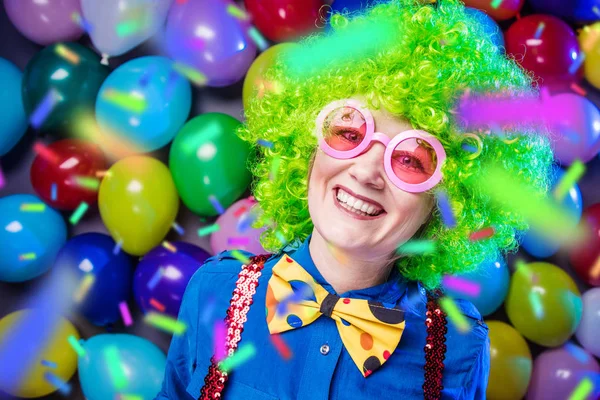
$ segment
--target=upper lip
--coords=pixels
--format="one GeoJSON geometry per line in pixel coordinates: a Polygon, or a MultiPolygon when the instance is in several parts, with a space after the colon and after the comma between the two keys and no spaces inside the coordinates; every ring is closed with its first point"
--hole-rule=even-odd
{"type": "Polygon", "coordinates": [[[334,185],[334,190],[340,188],[342,189],[354,197],[364,201],[370,203],[379,208],[385,211],[383,206],[379,203],[367,197],[359,195],[354,192],[348,188],[342,185],[336,185],[335,187],[334,185]]]}

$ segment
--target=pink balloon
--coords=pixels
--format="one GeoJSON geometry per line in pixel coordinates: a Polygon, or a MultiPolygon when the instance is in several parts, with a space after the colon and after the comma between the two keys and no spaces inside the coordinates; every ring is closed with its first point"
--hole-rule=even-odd
{"type": "Polygon", "coordinates": [[[223,251],[237,249],[246,250],[256,255],[269,253],[262,247],[259,240],[260,234],[267,228],[255,229],[249,226],[254,214],[249,211],[255,206],[259,206],[252,196],[238,201],[231,205],[216,221],[220,229],[212,234],[210,241],[213,254],[217,254],[223,251]]]}
{"type": "Polygon", "coordinates": [[[17,29],[26,37],[37,44],[44,45],[65,41],[74,41],[81,37],[84,31],[80,25],[72,19],[73,13],[81,14],[80,0],[4,0],[4,5],[9,18],[17,29]]]}

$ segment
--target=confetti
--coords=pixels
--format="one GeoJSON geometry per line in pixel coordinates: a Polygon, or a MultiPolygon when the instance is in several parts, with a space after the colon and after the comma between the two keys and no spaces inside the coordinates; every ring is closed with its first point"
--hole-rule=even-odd
{"type": "Polygon", "coordinates": [[[128,307],[127,302],[123,301],[119,303],[119,307],[122,318],[126,327],[131,326],[133,323],[129,308],[128,307]]]}
{"type": "Polygon", "coordinates": [[[141,21],[137,20],[127,20],[129,21],[124,21],[116,25],[116,30],[117,36],[122,37],[128,36],[132,35],[141,30],[144,25],[141,21]]]}
{"type": "Polygon", "coordinates": [[[475,282],[461,278],[453,276],[446,275],[443,279],[443,284],[446,288],[454,290],[472,297],[476,297],[479,296],[481,290],[480,285],[475,282]]]}
{"type": "Polygon", "coordinates": [[[3,172],[0,166],[0,189],[1,189],[5,186],[6,182],[3,172]]]}
{"type": "Polygon", "coordinates": [[[275,235],[276,237],[280,242],[283,246],[286,246],[288,243],[284,236],[283,235],[280,231],[275,231],[275,235]]]}
{"type": "Polygon", "coordinates": [[[154,274],[153,276],[148,283],[147,286],[149,290],[153,290],[161,280],[164,273],[164,270],[161,266],[154,274]]]}
{"type": "Polygon", "coordinates": [[[251,344],[246,344],[236,350],[235,353],[219,363],[219,369],[224,372],[228,372],[247,361],[255,355],[256,351],[255,347],[251,344]]]}
{"type": "Polygon", "coordinates": [[[272,162],[271,164],[270,179],[272,181],[276,180],[277,175],[279,168],[281,160],[280,157],[275,157],[272,162]]]}
{"type": "Polygon", "coordinates": [[[197,85],[202,86],[206,84],[208,80],[204,74],[197,70],[186,65],[177,62],[173,64],[173,69],[179,73],[184,76],[193,83],[197,85]]]}
{"type": "Polygon", "coordinates": [[[584,174],[586,169],[585,165],[577,158],[571,165],[556,186],[553,193],[555,199],[559,202],[561,202],[570,190],[584,174]]]}
{"type": "Polygon", "coordinates": [[[127,380],[125,372],[122,367],[120,360],[118,349],[116,346],[109,346],[104,349],[104,358],[110,374],[114,385],[117,390],[123,389],[127,384],[127,380]]]}
{"type": "Polygon", "coordinates": [[[73,298],[76,303],[80,303],[87,293],[95,281],[95,276],[91,274],[86,274],[82,280],[80,285],[75,293],[73,298]]]}
{"type": "Polygon", "coordinates": [[[20,206],[20,211],[33,212],[44,212],[45,210],[46,205],[43,203],[22,203],[20,206]]]}
{"type": "Polygon", "coordinates": [[[569,400],[585,400],[592,391],[593,389],[593,385],[592,381],[588,378],[583,378],[579,383],[569,397],[569,400]]]}
{"type": "Polygon", "coordinates": [[[55,89],[51,88],[33,112],[30,118],[30,123],[35,129],[39,129],[44,122],[48,117],[56,105],[62,98],[59,92],[55,89]]]}
{"type": "Polygon", "coordinates": [[[178,224],[176,223],[178,222],[173,222],[172,227],[179,235],[184,235],[185,233],[184,229],[178,224]]]}
{"type": "Polygon", "coordinates": [[[579,57],[572,63],[568,70],[570,74],[573,74],[580,68],[584,61],[586,57],[585,53],[580,53],[579,57]]]}
{"type": "Polygon", "coordinates": [[[273,143],[269,141],[261,139],[260,139],[256,141],[258,142],[257,143],[262,146],[266,147],[273,148],[273,143]]]}
{"type": "Polygon", "coordinates": [[[163,241],[162,244],[162,246],[173,253],[175,253],[177,252],[177,248],[173,245],[167,241],[163,241]]]}
{"type": "Polygon", "coordinates": [[[473,153],[477,152],[478,149],[475,146],[464,143],[462,146],[461,146],[463,150],[473,153]]]}
{"type": "Polygon", "coordinates": [[[103,171],[96,171],[95,176],[98,178],[111,177],[112,175],[109,170],[105,170],[103,171]]]}
{"type": "Polygon", "coordinates": [[[214,326],[213,332],[214,338],[214,356],[216,361],[218,362],[222,360],[227,356],[226,341],[226,334],[227,332],[225,324],[223,321],[217,321],[214,326]]]}
{"type": "Polygon", "coordinates": [[[578,94],[582,96],[586,96],[587,95],[587,91],[580,86],[574,82],[573,82],[570,86],[571,89],[578,94]]]}
{"type": "Polygon", "coordinates": [[[492,237],[495,233],[495,231],[494,227],[487,227],[475,232],[474,232],[469,236],[469,240],[473,242],[473,241],[477,241],[492,237]]]}
{"type": "Polygon", "coordinates": [[[57,54],[65,59],[71,63],[77,65],[79,64],[80,60],[79,56],[74,52],[64,45],[59,43],[55,46],[55,50],[57,54]]]}
{"type": "Polygon", "coordinates": [[[251,27],[248,31],[249,36],[251,37],[257,46],[261,51],[265,51],[269,46],[268,42],[265,39],[255,27],[251,27]]]}
{"type": "Polygon", "coordinates": [[[46,147],[42,142],[36,141],[33,146],[33,151],[39,156],[54,164],[58,164],[58,163],[60,159],[58,155],[54,152],[46,147]]]}
{"type": "Polygon", "coordinates": [[[119,400],[144,400],[144,398],[142,396],[129,394],[120,394],[119,400]]]}
{"type": "Polygon", "coordinates": [[[92,32],[92,25],[86,20],[77,12],[73,12],[71,16],[71,19],[81,27],[85,30],[84,31],[88,33],[88,34],[92,32]]]}
{"type": "Polygon", "coordinates": [[[59,378],[59,377],[48,371],[44,372],[44,379],[58,389],[59,392],[63,395],[69,395],[71,391],[71,386],[66,382],[59,378]]]}
{"type": "Polygon", "coordinates": [[[235,246],[245,246],[249,245],[249,238],[247,237],[228,237],[228,245],[235,246]]]}
{"type": "Polygon", "coordinates": [[[220,227],[218,224],[214,224],[206,227],[204,227],[198,230],[198,236],[200,236],[200,237],[208,235],[214,232],[215,232],[219,231],[220,227]]]}
{"type": "Polygon", "coordinates": [[[58,365],[54,362],[45,360],[41,360],[41,364],[44,366],[51,368],[56,369],[58,365]]]}
{"type": "Polygon", "coordinates": [[[236,217],[239,217],[241,215],[246,211],[248,210],[246,206],[243,206],[239,208],[234,212],[234,216],[236,217]]]}
{"type": "Polygon", "coordinates": [[[271,334],[270,337],[272,343],[278,351],[281,356],[284,360],[288,360],[292,357],[292,353],[290,349],[285,342],[281,337],[281,335],[277,334],[271,334]]]}
{"type": "Polygon", "coordinates": [[[56,183],[52,183],[51,186],[51,200],[55,201],[57,198],[57,185],[56,183]]]}
{"type": "Polygon", "coordinates": [[[447,297],[443,297],[438,301],[443,310],[454,324],[460,332],[465,333],[470,331],[470,326],[465,317],[459,310],[455,302],[451,298],[447,297]]]}
{"type": "Polygon", "coordinates": [[[113,254],[116,255],[120,252],[123,242],[123,240],[121,240],[116,243],[114,248],[113,249],[113,254]]]}
{"type": "Polygon", "coordinates": [[[236,228],[237,232],[242,233],[246,232],[251,226],[254,221],[255,221],[257,216],[256,214],[252,212],[248,212],[241,217],[237,224],[236,228]]]}
{"type": "Polygon", "coordinates": [[[501,4],[503,0],[492,0],[491,6],[493,7],[491,8],[497,9],[501,4]]]}
{"type": "Polygon", "coordinates": [[[204,308],[201,320],[203,324],[203,325],[207,325],[209,320],[213,313],[215,308],[215,300],[213,297],[209,298],[208,305],[204,308]]]}
{"type": "Polygon", "coordinates": [[[248,14],[243,10],[239,8],[233,4],[229,4],[227,8],[227,12],[237,18],[244,20],[248,20],[250,19],[248,14]]]}
{"type": "Polygon", "coordinates": [[[166,310],[166,308],[163,304],[159,302],[155,299],[154,298],[150,298],[149,303],[152,306],[162,313],[166,310]]]}
{"type": "Polygon", "coordinates": [[[165,315],[154,312],[150,312],[146,314],[144,320],[145,322],[155,327],[164,331],[172,333],[176,335],[182,334],[186,331],[187,327],[183,322],[177,320],[165,315]]]}
{"type": "Polygon", "coordinates": [[[232,250],[231,253],[232,256],[243,263],[245,265],[249,264],[250,260],[249,258],[245,257],[242,253],[237,250],[232,250]]]}
{"type": "Polygon", "coordinates": [[[436,248],[436,242],[429,240],[410,240],[400,246],[397,250],[399,253],[408,254],[426,254],[435,252],[436,248]]]}
{"type": "Polygon", "coordinates": [[[219,214],[223,214],[224,212],[224,210],[222,206],[214,195],[210,195],[209,198],[209,200],[215,209],[219,214]]]}
{"type": "Polygon", "coordinates": [[[535,286],[529,293],[528,298],[531,305],[533,309],[535,315],[538,320],[542,318],[544,314],[543,307],[541,303],[541,300],[540,295],[536,289],[535,290],[535,286]]]}
{"type": "Polygon", "coordinates": [[[564,346],[567,351],[577,359],[577,360],[583,364],[587,363],[589,361],[590,357],[583,349],[576,345],[571,342],[567,342],[564,346]]]}
{"type": "Polygon", "coordinates": [[[594,266],[591,268],[590,275],[593,279],[597,279],[600,275],[600,255],[599,255],[595,262],[594,266]]]}
{"type": "Polygon", "coordinates": [[[85,357],[86,356],[86,352],[77,339],[72,335],[71,334],[68,338],[68,342],[76,353],[81,357],[85,357]]]}
{"type": "Polygon", "coordinates": [[[540,22],[540,23],[538,26],[534,36],[535,39],[540,39],[541,36],[545,28],[545,24],[544,22],[540,22]]]}
{"type": "Polygon", "coordinates": [[[19,255],[19,261],[30,260],[35,260],[36,258],[36,254],[34,253],[26,253],[19,255]]]}
{"type": "Polygon", "coordinates": [[[447,227],[452,228],[456,226],[456,221],[446,192],[442,190],[438,190],[434,193],[437,199],[438,208],[442,214],[442,218],[444,223],[447,227]]]}
{"type": "Polygon", "coordinates": [[[75,176],[71,179],[76,186],[88,189],[94,191],[98,191],[100,184],[100,180],[96,178],[92,177],[80,176],[75,176]]]}
{"type": "Polygon", "coordinates": [[[145,98],[138,92],[126,93],[122,92],[112,89],[107,89],[103,91],[101,97],[105,100],[112,103],[121,108],[136,113],[141,113],[145,110],[147,106],[145,98]]]}
{"type": "Polygon", "coordinates": [[[84,201],[80,203],[78,207],[74,212],[69,219],[69,221],[72,225],[76,225],[88,209],[89,205],[84,201]]]}

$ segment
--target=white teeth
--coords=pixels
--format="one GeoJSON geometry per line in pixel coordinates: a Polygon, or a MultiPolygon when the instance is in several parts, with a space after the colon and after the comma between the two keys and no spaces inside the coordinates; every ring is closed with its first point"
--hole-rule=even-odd
{"type": "Polygon", "coordinates": [[[371,204],[365,202],[350,195],[341,189],[338,189],[337,195],[337,199],[347,208],[352,211],[354,211],[359,214],[365,214],[374,215],[381,211],[379,208],[371,204]]]}

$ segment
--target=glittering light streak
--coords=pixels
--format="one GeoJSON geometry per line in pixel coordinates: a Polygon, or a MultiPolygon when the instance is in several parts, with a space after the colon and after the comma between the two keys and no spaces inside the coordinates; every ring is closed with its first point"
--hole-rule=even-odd
{"type": "Polygon", "coordinates": [[[219,214],[223,214],[224,213],[224,209],[218,200],[214,195],[210,195],[209,197],[209,201],[210,201],[213,207],[219,214]]]}
{"type": "Polygon", "coordinates": [[[77,339],[72,335],[71,334],[68,338],[68,342],[73,349],[80,357],[84,357],[86,356],[86,352],[77,339]]]}
{"type": "Polygon", "coordinates": [[[58,365],[54,362],[46,360],[41,360],[41,364],[44,366],[54,369],[56,369],[58,365]]]}
{"type": "Polygon", "coordinates": [[[122,318],[126,327],[130,326],[134,323],[133,322],[130,311],[125,301],[123,301],[119,303],[119,307],[122,318]]]}
{"type": "Polygon", "coordinates": [[[219,363],[219,369],[225,372],[228,372],[252,358],[256,353],[256,349],[250,342],[237,349],[234,354],[225,359],[219,363]]]}
{"type": "Polygon", "coordinates": [[[249,245],[249,238],[247,237],[228,237],[228,245],[235,246],[245,246],[249,245]]]}
{"type": "Polygon", "coordinates": [[[213,343],[214,341],[214,351],[213,353],[217,362],[221,361],[227,356],[226,349],[226,338],[227,332],[226,327],[224,321],[221,320],[216,322],[214,326],[213,332],[214,338],[213,343]]]}
{"type": "Polygon", "coordinates": [[[59,160],[60,162],[60,157],[55,152],[51,150],[42,143],[38,141],[36,141],[33,146],[33,150],[37,155],[54,164],[58,164],[59,160]]]}
{"type": "Polygon", "coordinates": [[[94,27],[77,12],[73,12],[71,15],[71,19],[77,24],[86,32],[88,33],[88,34],[92,32],[92,28],[94,27]]]}
{"type": "Polygon", "coordinates": [[[173,253],[175,253],[177,252],[177,248],[173,245],[167,241],[163,241],[162,244],[162,246],[173,253]]]}
{"type": "Polygon", "coordinates": [[[204,86],[208,80],[204,74],[197,70],[191,67],[184,64],[178,63],[177,62],[173,64],[173,69],[179,73],[184,76],[193,83],[199,86],[204,86]]]}
{"type": "Polygon", "coordinates": [[[123,244],[123,242],[124,241],[120,240],[115,244],[115,247],[113,249],[113,254],[116,255],[119,253],[123,244]]]}
{"type": "Polygon", "coordinates": [[[584,61],[586,57],[585,53],[580,53],[578,57],[571,65],[568,70],[570,74],[573,74],[580,68],[584,61]]]}
{"type": "Polygon", "coordinates": [[[176,223],[178,222],[173,222],[172,227],[179,235],[184,235],[185,233],[184,229],[178,224],[176,223]]]}
{"type": "Polygon", "coordinates": [[[135,113],[141,113],[147,108],[146,100],[144,97],[138,94],[134,93],[133,94],[121,92],[113,89],[105,89],[102,94],[102,99],[114,104],[119,107],[126,110],[131,111],[135,113]]]}
{"type": "Polygon", "coordinates": [[[493,7],[491,8],[497,9],[501,4],[503,0],[492,0],[491,6],[493,7]]]}
{"type": "Polygon", "coordinates": [[[163,304],[159,302],[155,299],[154,298],[150,298],[149,303],[152,306],[160,312],[163,313],[166,309],[166,308],[163,304]]]}
{"type": "Polygon", "coordinates": [[[265,51],[269,46],[268,42],[265,39],[255,27],[251,27],[248,29],[248,33],[257,46],[261,51],[265,51]]]}
{"type": "Polygon", "coordinates": [[[57,197],[57,185],[56,183],[52,183],[51,188],[51,200],[56,201],[57,197]]]}
{"type": "Polygon", "coordinates": [[[570,190],[579,180],[584,174],[586,169],[585,165],[577,158],[571,165],[559,182],[556,186],[553,193],[554,197],[557,201],[561,202],[570,190]]]}
{"type": "Polygon", "coordinates": [[[576,83],[574,81],[570,86],[571,89],[576,93],[582,96],[586,96],[588,92],[576,83]]]}
{"type": "Polygon", "coordinates": [[[83,299],[95,281],[95,275],[87,273],[82,280],[80,285],[74,295],[74,300],[76,303],[80,303],[83,299]]]}
{"type": "Polygon", "coordinates": [[[442,214],[442,218],[444,223],[447,227],[452,228],[456,226],[456,221],[446,192],[442,190],[438,190],[434,193],[437,199],[438,208],[442,214]]]}
{"type": "Polygon", "coordinates": [[[79,64],[80,60],[79,56],[74,52],[69,49],[69,48],[62,44],[56,44],[55,49],[56,53],[71,63],[77,65],[79,64]]]}
{"type": "Polygon", "coordinates": [[[49,371],[45,371],[44,373],[44,377],[46,381],[50,383],[52,386],[56,387],[61,394],[66,396],[70,394],[71,390],[71,386],[60,378],[54,374],[49,371]]]}
{"type": "Polygon", "coordinates": [[[186,331],[187,327],[183,322],[179,321],[168,316],[164,315],[154,312],[150,312],[145,315],[144,322],[164,331],[172,333],[176,335],[182,334],[186,331]]]}
{"type": "Polygon", "coordinates": [[[270,177],[269,175],[271,181],[272,181],[276,180],[280,165],[281,161],[281,158],[277,156],[273,159],[271,166],[270,175],[270,177]]]}
{"type": "Polygon", "coordinates": [[[479,284],[475,282],[461,278],[453,276],[446,275],[443,279],[443,284],[446,288],[454,290],[472,297],[478,297],[481,289],[479,284]]]}
{"type": "Polygon", "coordinates": [[[44,212],[46,207],[47,206],[43,203],[22,203],[20,206],[20,211],[31,212],[44,212]]]}
{"type": "Polygon", "coordinates": [[[161,280],[163,275],[164,275],[164,268],[160,267],[154,274],[153,276],[148,283],[147,286],[149,290],[154,290],[154,289],[160,281],[161,280]]]}
{"type": "Polygon", "coordinates": [[[117,390],[120,390],[126,387],[127,383],[127,378],[124,370],[121,364],[118,348],[115,346],[109,346],[104,349],[104,359],[107,366],[114,385],[117,390]]]}
{"type": "Polygon", "coordinates": [[[273,148],[273,143],[269,141],[262,139],[258,139],[257,142],[259,145],[270,148],[273,148]]]}
{"type": "Polygon", "coordinates": [[[118,37],[124,37],[132,35],[140,31],[144,25],[141,21],[137,20],[127,20],[129,21],[124,21],[116,25],[116,31],[118,37]]]}
{"type": "Polygon", "coordinates": [[[76,186],[88,189],[94,191],[98,191],[100,184],[100,180],[96,178],[92,177],[80,176],[75,176],[71,179],[76,186]]]}
{"type": "Polygon", "coordinates": [[[86,202],[82,201],[69,219],[69,221],[72,225],[76,225],[85,213],[88,210],[89,206],[86,202]]]}
{"type": "Polygon", "coordinates": [[[227,8],[227,12],[231,15],[239,19],[244,20],[249,20],[250,18],[248,14],[243,10],[239,8],[233,4],[229,4],[227,8]]]}
{"type": "Polygon", "coordinates": [[[30,260],[35,260],[36,258],[36,254],[34,253],[26,253],[19,255],[19,261],[30,260]]]}
{"type": "Polygon", "coordinates": [[[198,229],[198,236],[202,237],[218,231],[220,230],[220,226],[217,224],[212,224],[212,225],[198,229]]]}
{"type": "Polygon", "coordinates": [[[585,400],[592,391],[594,387],[593,383],[590,379],[586,377],[586,378],[582,379],[574,390],[569,397],[569,400],[585,400]]]}
{"type": "Polygon", "coordinates": [[[404,254],[425,254],[432,253],[436,251],[436,242],[429,240],[411,240],[398,247],[397,252],[404,254]]]}
{"type": "Polygon", "coordinates": [[[538,26],[534,36],[535,39],[540,39],[541,36],[545,28],[545,24],[544,22],[540,22],[540,23],[538,26]]]}
{"type": "Polygon", "coordinates": [[[232,256],[243,263],[245,265],[249,264],[250,263],[250,259],[237,250],[232,250],[231,253],[232,256]]]}
{"type": "Polygon", "coordinates": [[[51,88],[33,112],[30,118],[30,123],[35,129],[39,129],[41,126],[51,113],[54,108],[62,98],[59,92],[55,89],[51,88]]]}
{"type": "Polygon", "coordinates": [[[281,335],[277,334],[273,334],[269,335],[270,338],[272,343],[278,351],[281,356],[284,360],[288,360],[292,357],[292,353],[290,349],[285,342],[281,337],[281,335]]]}
{"type": "Polygon", "coordinates": [[[438,301],[443,310],[454,324],[460,332],[465,333],[471,329],[469,324],[465,317],[459,310],[455,302],[451,298],[447,297],[443,297],[438,301]]]}
{"type": "Polygon", "coordinates": [[[473,242],[473,241],[477,241],[485,239],[492,237],[495,233],[495,231],[494,227],[487,227],[475,232],[474,232],[469,236],[469,240],[473,242]]]}

